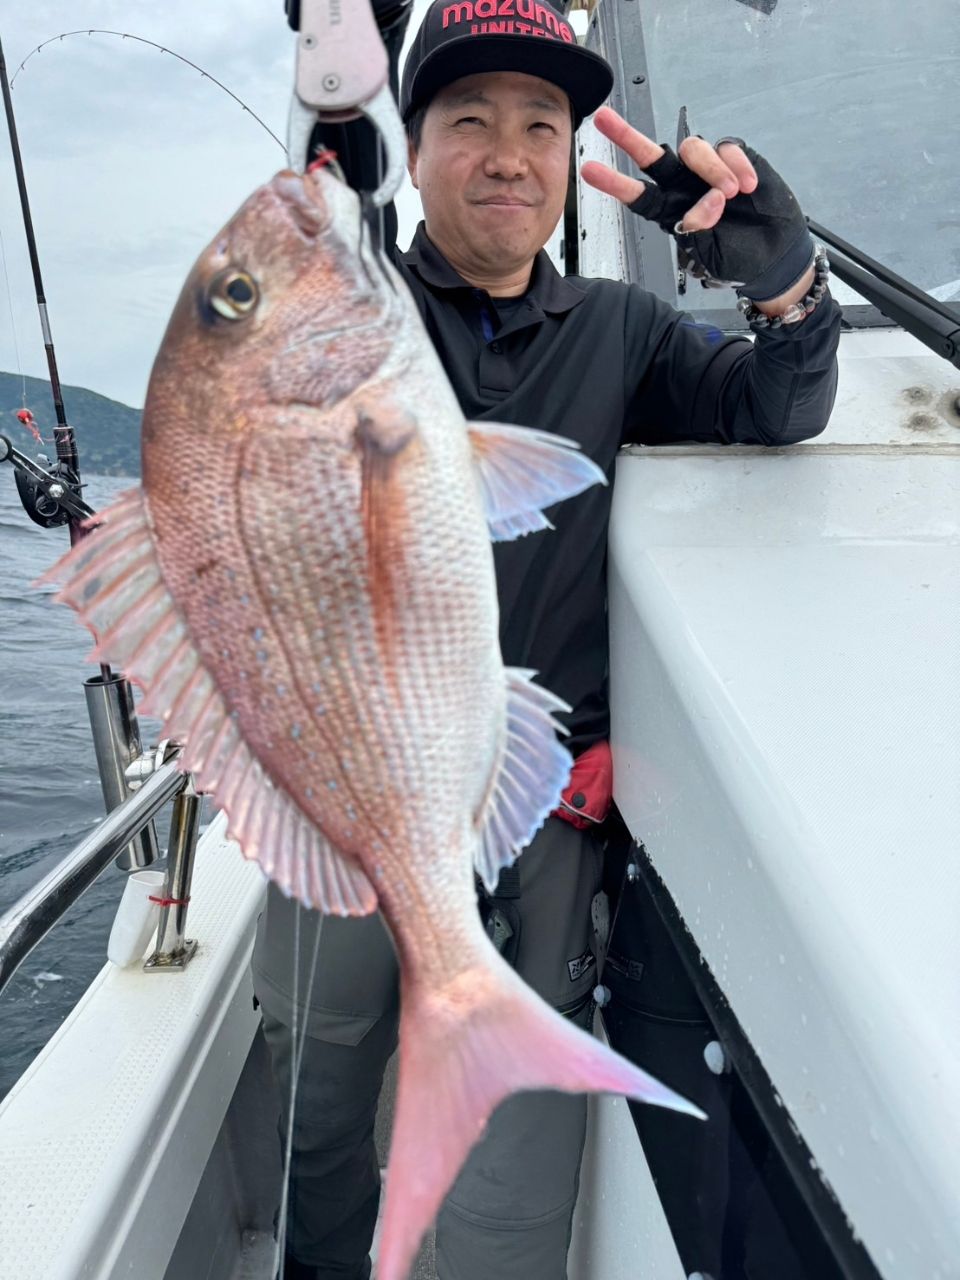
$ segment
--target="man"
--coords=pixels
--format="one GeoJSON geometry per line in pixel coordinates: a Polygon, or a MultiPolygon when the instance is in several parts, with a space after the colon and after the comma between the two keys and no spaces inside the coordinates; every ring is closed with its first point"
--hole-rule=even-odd
{"type": "MultiPolygon", "coordinates": [[[[404,72],[399,103],[409,134],[409,170],[426,215],[406,253],[392,251],[468,419],[488,418],[544,428],[575,439],[612,476],[620,445],[688,440],[784,445],[818,434],[827,423],[835,391],[839,311],[815,273],[813,246],[795,199],[767,163],[734,140],[714,148],[698,137],[685,140],[678,159],[604,108],[594,122],[658,184],[636,182],[596,163],[584,167],[583,178],[674,233],[696,272],[744,283],[757,343],[724,338],[640,289],[617,282],[560,277],[542,249],[563,211],[573,131],[608,95],[614,77],[604,60],[577,45],[562,15],[547,4],[517,0],[514,19],[478,22],[472,4],[436,0],[416,36],[404,72]]],[[[606,670],[605,554],[611,491],[595,487],[557,510],[555,531],[495,545],[504,662],[537,670],[541,683],[571,703],[569,743],[577,762],[562,804],[482,908],[492,940],[546,1001],[588,1026],[596,977],[590,907],[600,885],[601,851],[597,830],[611,801],[606,670]]],[[[317,949],[315,921],[302,919],[297,974],[292,971],[295,908],[271,887],[254,954],[255,983],[282,1097],[289,1098],[295,990],[305,1047],[298,1087],[285,1274],[290,1279],[366,1278],[380,1187],[372,1127],[384,1068],[396,1044],[397,988],[393,949],[379,918],[325,921],[317,949]],[[310,1007],[301,1007],[312,976],[310,1007]]],[[[441,1210],[436,1233],[439,1280],[556,1280],[564,1275],[587,1111],[584,1098],[546,1093],[514,1096],[499,1109],[441,1210]]],[[[348,129],[323,141],[337,147],[352,182],[369,188],[373,150],[348,129]]]]}

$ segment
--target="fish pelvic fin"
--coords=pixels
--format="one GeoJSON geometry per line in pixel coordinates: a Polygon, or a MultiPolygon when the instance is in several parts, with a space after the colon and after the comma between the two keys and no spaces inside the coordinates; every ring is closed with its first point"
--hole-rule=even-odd
{"type": "Polygon", "coordinates": [[[139,711],[163,720],[166,735],[185,746],[176,767],[195,774],[197,789],[211,795],[228,818],[228,831],[247,859],[254,859],[283,892],[323,912],[342,915],[365,915],[377,909],[377,894],[360,866],[337,851],[284,790],[275,786],[247,742],[190,637],[186,622],[165,584],[156,554],[145,496],[137,489],[129,491],[95,517],[96,527],[55,564],[37,584],[61,583],[57,600],[69,604],[95,636],[96,646],[89,660],[112,664],[145,690],[139,711]]]}
{"type": "Polygon", "coordinates": [[[571,709],[565,702],[533,682],[533,671],[506,667],[507,693],[505,745],[479,817],[480,839],[474,865],[489,893],[494,891],[502,868],[512,864],[558,805],[572,765],[571,755],[556,736],[567,731],[554,716],[571,709]]]}
{"type": "Polygon", "coordinates": [[[398,1089],[387,1176],[384,1221],[376,1272],[378,1280],[406,1280],[423,1235],[429,1228],[471,1149],[482,1137],[494,1109],[513,1092],[541,1089],[618,1094],[704,1119],[701,1110],[552,1009],[490,948],[489,962],[469,968],[440,989],[420,990],[415,982],[405,982],[402,992],[398,1089]]]}
{"type": "Polygon", "coordinates": [[[600,467],[581,452],[575,441],[539,430],[494,422],[471,422],[468,428],[491,539],[495,541],[511,540],[528,533],[553,527],[542,510],[580,493],[597,483],[607,485],[607,479],[600,467]]]}

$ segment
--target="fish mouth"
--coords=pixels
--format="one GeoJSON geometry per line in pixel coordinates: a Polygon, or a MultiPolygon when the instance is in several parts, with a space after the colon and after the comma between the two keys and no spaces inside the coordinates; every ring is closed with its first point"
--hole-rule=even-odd
{"type": "Polygon", "coordinates": [[[291,219],[294,225],[308,241],[316,241],[333,228],[337,228],[335,239],[327,246],[333,254],[342,251],[355,256],[371,288],[378,294],[384,284],[393,287],[388,278],[381,281],[375,254],[365,233],[363,210],[356,193],[340,180],[319,168],[300,174],[288,169],[278,173],[269,184],[269,190],[291,219]]]}
{"type": "Polygon", "coordinates": [[[324,184],[318,173],[298,174],[288,169],[277,174],[270,184],[271,191],[297,227],[307,238],[313,239],[329,227],[333,219],[328,192],[324,190],[324,184]]]}

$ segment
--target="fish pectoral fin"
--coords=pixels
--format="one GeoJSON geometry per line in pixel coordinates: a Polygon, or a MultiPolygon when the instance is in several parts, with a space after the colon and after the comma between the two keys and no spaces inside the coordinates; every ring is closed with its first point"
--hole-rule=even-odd
{"type": "Polygon", "coordinates": [[[508,540],[552,526],[543,513],[543,509],[582,492],[596,483],[608,484],[600,467],[580,451],[579,445],[574,441],[534,429],[493,422],[471,422],[468,427],[491,537],[495,541],[508,540]]]}
{"type": "Polygon", "coordinates": [[[563,789],[569,778],[572,762],[569,752],[557,739],[557,732],[567,732],[554,715],[571,710],[561,699],[534,683],[533,672],[509,667],[504,669],[507,681],[506,738],[497,770],[478,820],[480,842],[475,861],[476,870],[489,892],[494,892],[502,867],[511,865],[559,803],[563,789]]]}
{"type": "Polygon", "coordinates": [[[139,712],[163,720],[166,736],[185,745],[176,767],[195,774],[198,790],[211,794],[228,817],[228,834],[237,840],[245,857],[258,860],[264,872],[286,893],[323,912],[344,915],[369,914],[377,908],[377,893],[359,865],[336,850],[283,789],[274,785],[248,745],[190,637],[185,621],[165,584],[155,550],[146,501],[140,490],[133,490],[96,516],[99,526],[57,562],[41,581],[63,583],[58,599],[72,606],[98,641],[91,660],[109,663],[145,689],[139,712]]]}

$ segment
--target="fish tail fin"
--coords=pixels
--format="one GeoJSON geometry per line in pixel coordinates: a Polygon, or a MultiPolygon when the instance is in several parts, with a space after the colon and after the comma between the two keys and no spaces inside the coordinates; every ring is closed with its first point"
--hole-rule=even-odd
{"type": "Polygon", "coordinates": [[[401,1007],[399,1077],[387,1180],[383,1227],[376,1272],[378,1280],[407,1280],[418,1249],[473,1145],[480,1139],[496,1106],[514,1091],[541,1089],[619,1094],[703,1118],[699,1109],[553,1010],[491,950],[491,963],[465,971],[440,990],[427,991],[405,982],[401,1007]]]}

